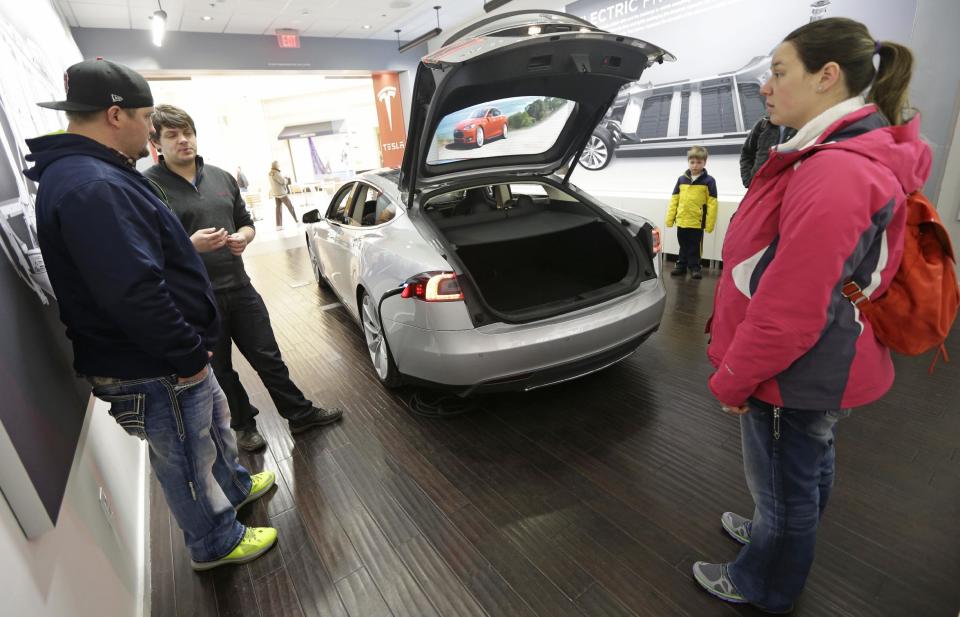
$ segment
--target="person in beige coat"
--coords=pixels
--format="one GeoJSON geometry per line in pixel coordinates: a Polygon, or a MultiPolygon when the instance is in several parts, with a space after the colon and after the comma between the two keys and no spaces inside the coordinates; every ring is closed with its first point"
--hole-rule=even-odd
{"type": "Polygon", "coordinates": [[[278,230],[283,228],[282,219],[282,206],[285,205],[296,223],[297,220],[296,213],[289,197],[289,180],[283,176],[279,168],[278,161],[273,161],[268,175],[270,188],[270,195],[275,198],[276,208],[276,225],[278,230]]]}

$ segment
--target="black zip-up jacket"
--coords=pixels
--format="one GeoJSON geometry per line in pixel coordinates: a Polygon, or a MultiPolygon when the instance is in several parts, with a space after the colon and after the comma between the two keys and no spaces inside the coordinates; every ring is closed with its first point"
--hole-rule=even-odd
{"type": "Polygon", "coordinates": [[[785,128],[782,140],[780,133],[780,127],[771,123],[768,117],[762,117],[754,126],[750,132],[741,150],[740,157],[740,169],[741,177],[744,187],[748,188],[754,176],[763,164],[768,159],[771,148],[790,139],[796,134],[796,130],[791,128],[785,128]]]}
{"type": "Polygon", "coordinates": [[[35,163],[24,175],[39,183],[36,206],[39,245],[74,352],[74,368],[82,375],[135,379],[174,375],[186,377],[198,373],[208,362],[208,350],[212,350],[219,334],[217,306],[204,266],[177,217],[161,199],[162,193],[117,152],[95,141],[79,135],[62,133],[26,140],[32,153],[25,158],[35,163]]]}
{"type": "MultiPolygon", "coordinates": [[[[194,184],[169,169],[163,161],[144,172],[145,176],[162,187],[166,195],[168,203],[182,223],[188,234],[207,228],[224,228],[231,235],[244,226],[254,227],[236,181],[228,172],[211,165],[205,165],[202,157],[196,156],[197,171],[194,184]]],[[[249,284],[250,280],[245,270],[242,258],[231,253],[228,247],[224,246],[217,250],[200,254],[215,292],[220,292],[239,288],[249,284]]]]}

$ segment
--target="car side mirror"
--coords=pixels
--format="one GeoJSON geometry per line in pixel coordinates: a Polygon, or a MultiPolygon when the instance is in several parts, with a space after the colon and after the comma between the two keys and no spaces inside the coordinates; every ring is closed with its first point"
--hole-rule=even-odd
{"type": "Polygon", "coordinates": [[[316,223],[320,221],[320,217],[319,210],[314,209],[304,213],[302,216],[302,222],[306,224],[309,223],[316,223]]]}

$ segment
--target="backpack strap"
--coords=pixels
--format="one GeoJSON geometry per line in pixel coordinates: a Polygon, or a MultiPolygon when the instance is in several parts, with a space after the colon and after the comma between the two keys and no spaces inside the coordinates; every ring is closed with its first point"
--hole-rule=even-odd
{"type": "Polygon", "coordinates": [[[870,301],[868,297],[863,292],[862,288],[855,281],[848,281],[841,289],[841,294],[849,301],[853,304],[858,307],[863,303],[869,303],[870,301]]]}

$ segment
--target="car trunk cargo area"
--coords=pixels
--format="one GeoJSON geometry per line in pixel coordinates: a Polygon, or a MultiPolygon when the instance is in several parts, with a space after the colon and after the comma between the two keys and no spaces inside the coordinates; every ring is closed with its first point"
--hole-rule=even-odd
{"type": "Polygon", "coordinates": [[[577,202],[551,200],[545,197],[537,199],[522,195],[510,200],[507,207],[497,208],[487,200],[469,195],[452,205],[428,211],[428,215],[477,288],[488,308],[502,317],[541,317],[592,304],[626,292],[635,287],[646,269],[639,267],[637,253],[616,223],[577,202]]]}

